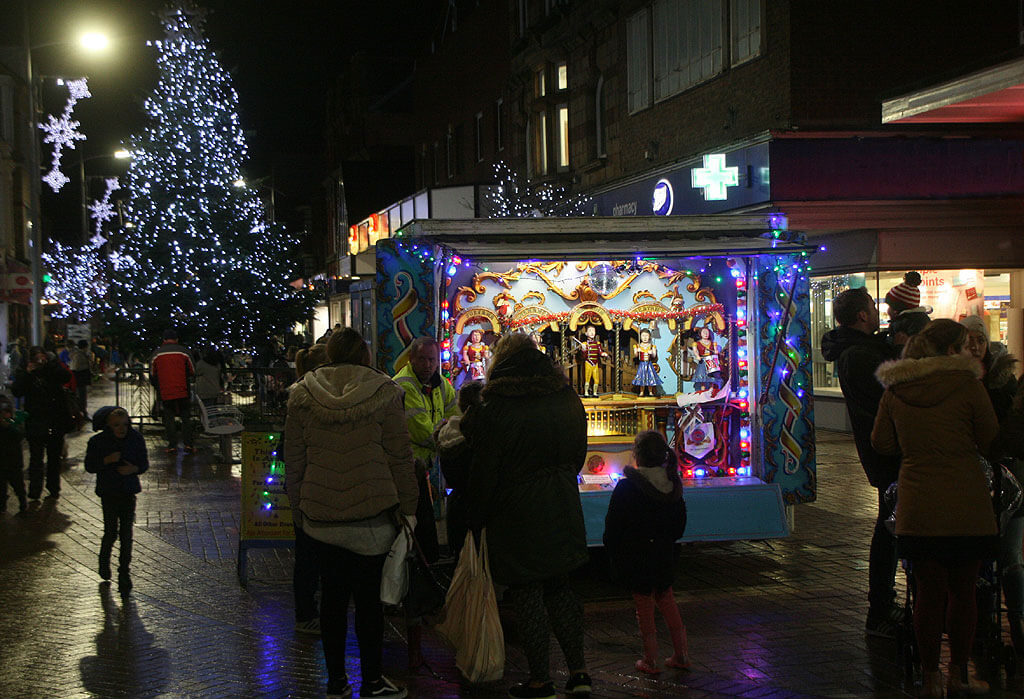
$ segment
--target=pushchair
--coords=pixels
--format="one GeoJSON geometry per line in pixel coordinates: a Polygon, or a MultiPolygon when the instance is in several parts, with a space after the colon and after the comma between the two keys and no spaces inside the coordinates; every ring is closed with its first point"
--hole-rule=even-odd
{"type": "MultiPolygon", "coordinates": [[[[976,584],[978,620],[972,654],[979,674],[997,686],[1001,669],[1005,669],[1008,677],[1014,672],[1016,659],[1012,646],[1004,642],[1001,573],[1001,564],[997,559],[983,562],[976,584]]],[[[906,577],[906,593],[903,619],[898,628],[896,638],[898,660],[902,664],[908,685],[912,686],[920,682],[922,673],[919,652],[913,624],[913,613],[915,598],[915,582],[912,562],[901,558],[900,565],[906,577]]],[[[995,470],[986,459],[981,458],[981,465],[990,489],[1000,535],[1011,517],[1022,504],[1022,487],[1006,466],[1001,464],[995,470]]],[[[893,482],[886,491],[885,498],[892,513],[885,524],[895,536],[895,513],[898,493],[897,484],[893,482]]]]}

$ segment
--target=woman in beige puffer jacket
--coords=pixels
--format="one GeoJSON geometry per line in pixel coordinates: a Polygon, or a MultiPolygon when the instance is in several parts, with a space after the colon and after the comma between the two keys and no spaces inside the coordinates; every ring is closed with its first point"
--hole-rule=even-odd
{"type": "Polygon", "coordinates": [[[402,391],[388,376],[369,367],[370,358],[366,344],[355,330],[347,328],[334,332],[327,344],[327,357],[331,364],[309,372],[291,388],[286,425],[285,459],[287,488],[293,508],[300,513],[304,532],[314,539],[322,575],[321,630],[328,677],[328,695],[351,693],[345,669],[347,611],[350,598],[354,598],[356,633],[360,650],[362,696],[405,697],[405,690],[382,675],[383,608],[379,597],[383,564],[396,533],[395,512],[410,516],[416,513],[418,494],[411,443],[406,426],[402,391]]]}
{"type": "Polygon", "coordinates": [[[987,692],[988,684],[968,676],[967,667],[976,625],[975,583],[982,560],[997,555],[997,523],[979,456],[987,455],[999,428],[991,402],[979,378],[979,367],[965,347],[967,328],[947,318],[931,321],[920,333],[910,338],[900,360],[883,363],[875,373],[885,387],[871,437],[872,446],[881,454],[902,453],[895,518],[898,553],[912,562],[916,594],[914,626],[921,657],[924,696],[942,696],[942,677],[939,667],[941,639],[945,622],[950,642],[950,670],[947,687],[950,694],[987,692]]]}

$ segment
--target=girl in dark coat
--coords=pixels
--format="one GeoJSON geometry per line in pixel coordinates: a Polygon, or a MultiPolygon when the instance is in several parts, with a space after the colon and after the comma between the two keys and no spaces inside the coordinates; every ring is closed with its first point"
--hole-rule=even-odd
{"type": "Polygon", "coordinates": [[[496,344],[487,382],[482,392],[483,404],[476,410],[469,436],[472,460],[467,491],[471,526],[486,528],[490,564],[494,583],[508,586],[507,598],[513,606],[529,667],[531,681],[511,687],[508,696],[538,699],[556,696],[549,669],[549,647],[552,628],[566,659],[570,675],[565,694],[588,694],[592,689],[583,654],[583,607],[569,585],[568,574],[589,560],[577,479],[587,453],[586,415],[580,399],[557,366],[535,347],[527,334],[508,334],[496,344]]]}
{"type": "Polygon", "coordinates": [[[142,434],[130,427],[130,419],[124,408],[106,405],[95,412],[93,418],[93,429],[100,432],[89,439],[84,465],[87,472],[97,474],[95,492],[101,499],[104,523],[104,529],[99,557],[99,574],[104,581],[111,578],[110,560],[114,542],[120,537],[118,579],[120,592],[125,593],[131,589],[130,566],[132,551],[136,496],[142,489],[138,476],[149,468],[147,449],[142,434]]]}
{"type": "Polygon", "coordinates": [[[604,541],[614,574],[633,593],[643,645],[643,657],[634,664],[637,670],[651,674],[658,673],[658,647],[654,615],[655,605],[659,608],[671,633],[675,653],[664,662],[667,666],[679,669],[689,669],[687,636],[672,589],[673,571],[676,554],[675,543],[685,532],[686,510],[676,456],[660,432],[646,431],[636,435],[633,452],[636,468],[626,467],[623,478],[614,488],[606,517],[604,541]]]}

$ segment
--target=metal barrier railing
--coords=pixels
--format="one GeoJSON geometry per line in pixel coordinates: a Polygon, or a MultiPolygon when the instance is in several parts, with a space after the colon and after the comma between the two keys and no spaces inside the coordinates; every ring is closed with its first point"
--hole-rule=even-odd
{"type": "MultiPolygon", "coordinates": [[[[288,396],[288,388],[294,381],[294,370],[288,367],[259,368],[246,367],[242,368],[230,368],[225,371],[225,389],[221,396],[221,401],[238,407],[245,422],[283,422],[288,396]]],[[[149,382],[149,371],[147,367],[118,368],[114,378],[116,404],[125,408],[135,424],[160,424],[159,420],[153,416],[153,407],[157,397],[156,389],[149,382]]]]}

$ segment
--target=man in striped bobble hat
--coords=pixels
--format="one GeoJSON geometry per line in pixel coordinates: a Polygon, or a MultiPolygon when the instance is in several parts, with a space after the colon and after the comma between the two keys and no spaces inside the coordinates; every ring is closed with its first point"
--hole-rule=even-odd
{"type": "Polygon", "coordinates": [[[919,308],[921,296],[919,288],[922,280],[921,275],[915,271],[911,271],[904,274],[904,281],[890,289],[885,296],[885,300],[888,305],[889,318],[894,318],[904,311],[919,308]]]}

